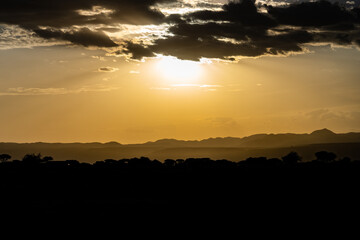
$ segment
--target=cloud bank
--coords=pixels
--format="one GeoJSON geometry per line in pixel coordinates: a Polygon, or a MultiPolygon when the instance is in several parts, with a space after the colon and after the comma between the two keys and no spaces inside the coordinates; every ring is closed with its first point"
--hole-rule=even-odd
{"type": "Polygon", "coordinates": [[[203,58],[213,58],[234,60],[238,57],[255,57],[265,55],[284,55],[304,51],[306,44],[322,44],[327,43],[348,46],[355,45],[360,46],[360,8],[348,8],[344,5],[326,1],[294,3],[285,5],[275,6],[259,4],[252,0],[241,0],[223,5],[222,10],[208,10],[198,11],[182,15],[168,16],[174,24],[168,29],[170,36],[154,40],[152,45],[146,46],[137,46],[137,49],[146,47],[146,55],[141,55],[136,50],[133,43],[122,52],[133,53],[133,58],[139,59],[148,56],[152,53],[174,56],[180,59],[197,61],[203,58]]]}
{"type": "Polygon", "coordinates": [[[85,26],[92,25],[101,25],[110,26],[118,24],[160,24],[166,16],[154,6],[158,3],[172,2],[176,0],[149,0],[145,1],[141,0],[54,0],[50,1],[46,0],[3,0],[0,4],[0,23],[4,24],[21,26],[25,29],[32,30],[39,36],[46,39],[66,40],[72,43],[87,46],[110,47],[118,46],[111,39],[102,32],[91,30],[85,26]]]}
{"type": "Polygon", "coordinates": [[[0,11],[0,22],[19,25],[32,26],[43,26],[60,28],[61,27],[70,27],[75,25],[98,24],[110,25],[116,23],[141,24],[157,23],[161,22],[164,16],[159,10],[153,7],[156,3],[173,2],[174,0],[89,0],[54,0],[50,1],[46,0],[2,0],[0,11]]]}
{"type": "MultiPolygon", "coordinates": [[[[360,9],[357,1],[338,3],[326,1],[264,1],[244,0],[232,1],[219,8],[219,4],[203,4],[203,10],[193,11],[167,15],[161,12],[160,4],[183,4],[179,1],[173,0],[76,0],[49,1],[43,0],[4,0],[0,9],[0,23],[11,24],[33,31],[35,35],[44,39],[59,40],[87,47],[91,46],[107,48],[115,48],[114,54],[125,55],[136,60],[140,60],[145,57],[153,57],[159,54],[176,57],[180,59],[197,61],[203,58],[212,58],[234,60],[239,57],[256,57],[266,55],[284,55],[303,52],[307,44],[323,44],[327,43],[346,46],[360,46],[360,9]],[[160,26],[168,26],[165,34],[160,37],[147,36],[148,41],[133,41],[110,38],[105,29],[118,29],[120,24],[129,24],[134,25],[149,24],[160,26]]],[[[189,7],[187,3],[183,7],[189,7]]]]}

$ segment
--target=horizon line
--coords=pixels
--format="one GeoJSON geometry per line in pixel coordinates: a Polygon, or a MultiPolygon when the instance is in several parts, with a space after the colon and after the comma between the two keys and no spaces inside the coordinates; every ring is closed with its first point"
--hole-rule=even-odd
{"type": "Polygon", "coordinates": [[[321,129],[317,129],[309,133],[297,133],[291,132],[269,133],[257,133],[240,137],[229,136],[223,137],[211,137],[199,139],[192,139],[184,140],[186,139],[166,138],[162,138],[155,140],[151,140],[143,142],[131,143],[123,143],[113,140],[103,142],[97,141],[82,142],[78,141],[68,142],[58,142],[60,141],[53,142],[49,141],[49,142],[44,141],[24,142],[4,141],[0,141],[0,144],[4,144],[2,143],[9,144],[37,144],[41,143],[48,144],[109,144],[114,143],[122,145],[137,145],[149,143],[154,143],[163,140],[173,140],[177,141],[194,142],[200,142],[205,140],[214,139],[237,138],[239,139],[253,136],[258,135],[272,135],[293,134],[300,135],[307,134],[309,135],[314,132],[323,130],[327,130],[336,134],[337,134],[360,133],[360,131],[358,132],[353,131],[345,132],[335,132],[327,128],[323,128],[321,129]]]}

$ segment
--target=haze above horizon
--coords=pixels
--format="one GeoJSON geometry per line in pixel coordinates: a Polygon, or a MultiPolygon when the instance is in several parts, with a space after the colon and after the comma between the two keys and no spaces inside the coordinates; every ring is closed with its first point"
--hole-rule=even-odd
{"type": "Polygon", "coordinates": [[[213,137],[244,137],[259,133],[302,133],[325,128],[338,132],[360,132],[360,0],[340,1],[250,0],[152,0],[148,1],[136,0],[55,0],[50,2],[43,0],[4,0],[0,9],[0,121],[0,142],[107,142],[114,141],[124,144],[142,143],[162,139],[198,140],[213,137]]]}

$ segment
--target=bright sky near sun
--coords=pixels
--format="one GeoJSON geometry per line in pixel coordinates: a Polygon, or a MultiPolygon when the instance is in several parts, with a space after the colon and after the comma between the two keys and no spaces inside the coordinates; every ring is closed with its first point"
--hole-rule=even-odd
{"type": "MultiPolygon", "coordinates": [[[[283,22],[276,9],[266,10],[261,3],[273,4],[274,8],[288,6],[292,1],[258,1],[253,13],[246,16],[258,25],[249,27],[230,9],[255,8],[251,6],[224,5],[227,1],[153,1],[142,13],[141,1],[134,1],[135,9],[130,1],[123,0],[127,10],[138,18],[133,19],[120,11],[116,1],[104,1],[104,6],[89,6],[77,0],[78,5],[61,9],[58,17],[68,16],[71,22],[74,7],[77,15],[71,23],[54,19],[42,20],[42,12],[32,5],[17,12],[33,11],[37,15],[27,27],[9,17],[13,8],[10,0],[5,0],[8,4],[7,15],[0,9],[0,115],[0,141],[9,142],[97,142],[117,141],[121,143],[134,143],[151,141],[163,138],[190,139],[202,139],[210,137],[243,136],[257,133],[308,132],[325,127],[337,132],[360,131],[360,32],[358,23],[349,16],[341,20],[341,30],[337,22],[311,26],[299,23],[292,19],[283,22]],[[351,31],[344,27],[345,22],[353,25],[351,31]],[[340,34],[347,33],[346,40],[339,38],[340,34]],[[276,18],[278,23],[267,23],[276,18]]],[[[359,2],[349,0],[342,13],[353,13],[359,2]]],[[[36,0],[42,5],[47,1],[36,0]]]]}

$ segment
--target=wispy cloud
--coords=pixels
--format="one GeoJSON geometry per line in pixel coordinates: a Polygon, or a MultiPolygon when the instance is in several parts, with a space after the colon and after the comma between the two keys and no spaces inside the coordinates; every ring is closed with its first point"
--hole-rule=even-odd
{"type": "Polygon", "coordinates": [[[119,88],[114,87],[95,85],[93,86],[84,86],[80,88],[75,89],[61,88],[26,88],[22,87],[12,88],[7,89],[7,91],[0,92],[0,96],[25,96],[46,95],[58,95],[73,94],[91,92],[105,92],[115,90],[119,88]]]}
{"type": "Polygon", "coordinates": [[[109,67],[102,67],[98,69],[98,72],[114,72],[119,70],[119,68],[109,67]]]}
{"type": "Polygon", "coordinates": [[[47,40],[40,37],[34,36],[33,32],[29,30],[16,26],[17,25],[0,24],[0,50],[5,49],[25,48],[29,48],[43,46],[50,46],[64,44],[64,41],[47,40]]]}
{"type": "Polygon", "coordinates": [[[6,91],[5,92],[1,92],[0,95],[4,96],[5,95],[56,95],[65,94],[69,92],[69,90],[65,88],[30,88],[19,87],[15,88],[10,88],[6,91]]]}
{"type": "Polygon", "coordinates": [[[100,56],[91,56],[91,58],[100,60],[101,61],[106,61],[104,57],[100,56]]]}

